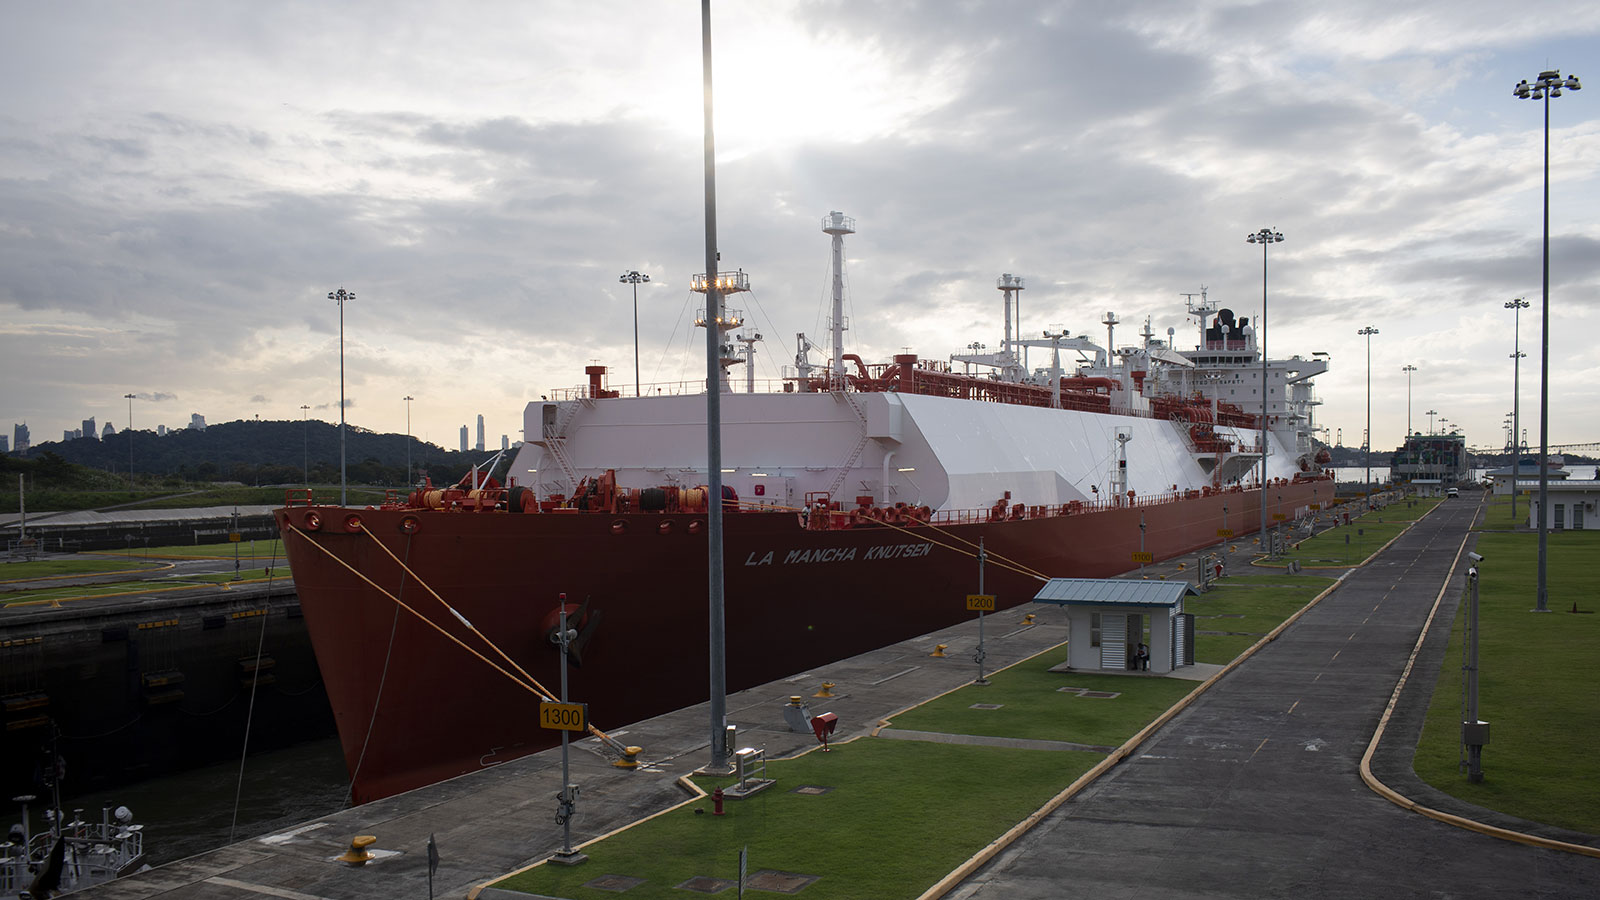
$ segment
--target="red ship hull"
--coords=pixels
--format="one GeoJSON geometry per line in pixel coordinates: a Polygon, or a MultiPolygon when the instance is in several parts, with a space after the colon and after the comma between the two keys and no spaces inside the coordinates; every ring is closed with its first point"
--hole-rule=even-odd
{"type": "MultiPolygon", "coordinates": [[[[294,506],[276,512],[359,802],[369,801],[503,762],[553,745],[558,733],[537,727],[538,697],[440,635],[439,628],[493,656],[427,589],[436,592],[537,680],[550,687],[559,683],[560,654],[547,640],[561,593],[585,609],[581,665],[569,669],[569,697],[588,704],[591,722],[610,729],[705,700],[708,693],[707,546],[703,514],[451,512],[294,506]],[[351,568],[437,625],[435,629],[351,572],[351,568]],[[352,532],[343,523],[357,511],[362,524],[352,532]],[[384,546],[416,575],[409,578],[384,546]],[[321,525],[309,531],[308,514],[321,525]]],[[[725,517],[727,687],[736,691],[948,626],[968,617],[963,597],[977,588],[976,544],[981,539],[989,556],[984,585],[1003,608],[1029,601],[1047,577],[1106,577],[1126,571],[1140,546],[1163,560],[1215,543],[1220,527],[1251,533],[1260,521],[1259,491],[1234,492],[1069,515],[931,526],[807,529],[796,513],[734,513],[725,517]]],[[[1331,480],[1274,485],[1268,509],[1291,520],[1334,498],[1331,480]]]]}

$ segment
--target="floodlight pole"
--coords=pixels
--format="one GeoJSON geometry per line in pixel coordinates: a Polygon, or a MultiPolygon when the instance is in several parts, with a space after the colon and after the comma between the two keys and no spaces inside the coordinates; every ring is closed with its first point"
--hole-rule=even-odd
{"type": "Polygon", "coordinates": [[[413,483],[412,475],[411,440],[411,403],[415,398],[408,394],[403,398],[406,403],[406,419],[407,423],[406,434],[407,466],[406,485],[409,490],[413,483]]]}
{"type": "Polygon", "coordinates": [[[1550,513],[1548,502],[1549,459],[1548,448],[1549,276],[1549,98],[1560,96],[1563,88],[1576,91],[1581,89],[1581,83],[1575,74],[1562,79],[1559,70],[1542,71],[1532,85],[1524,79],[1514,90],[1514,96],[1523,99],[1542,100],[1544,109],[1542,293],[1541,375],[1540,404],[1539,508],[1536,612],[1548,612],[1547,560],[1548,524],[1550,513]]]}
{"type": "Polygon", "coordinates": [[[309,423],[308,412],[310,407],[306,404],[302,404],[301,408],[303,412],[303,475],[307,488],[309,488],[309,423]]]}
{"type": "Polygon", "coordinates": [[[1412,433],[1412,373],[1418,370],[1415,366],[1408,364],[1401,370],[1406,374],[1407,382],[1407,425],[1406,434],[1408,438],[1412,433]]]}
{"type": "Polygon", "coordinates": [[[1261,515],[1260,534],[1264,549],[1267,538],[1267,489],[1268,421],[1268,363],[1266,339],[1267,307],[1267,249],[1270,244],[1284,241],[1284,236],[1270,228],[1264,228],[1247,236],[1247,242],[1261,244],[1263,253],[1263,308],[1258,330],[1258,341],[1262,364],[1261,467],[1261,515]]]}
{"type": "Polygon", "coordinates": [[[346,301],[355,299],[355,294],[340,287],[337,291],[328,293],[328,298],[335,301],[339,306],[340,324],[340,486],[340,507],[347,505],[346,454],[345,390],[344,369],[344,317],[343,312],[346,301]]]}
{"type": "Polygon", "coordinates": [[[1520,470],[1520,459],[1521,453],[1518,437],[1520,430],[1520,359],[1527,355],[1520,351],[1520,310],[1532,305],[1523,298],[1516,298],[1503,305],[1514,310],[1514,351],[1512,355],[1514,362],[1514,401],[1512,415],[1512,433],[1510,442],[1512,450],[1512,505],[1511,512],[1513,528],[1517,520],[1516,508],[1520,470]]]}
{"type": "Polygon", "coordinates": [[[635,397],[640,396],[639,347],[637,307],[637,295],[638,285],[642,282],[647,284],[650,280],[650,275],[631,270],[619,277],[619,282],[633,284],[633,318],[635,353],[635,370],[636,378],[635,397]]]}
{"type": "Polygon", "coordinates": [[[1370,449],[1372,441],[1370,430],[1371,386],[1371,336],[1380,333],[1376,327],[1366,326],[1356,332],[1367,338],[1367,378],[1366,429],[1364,442],[1365,472],[1365,479],[1364,492],[1370,496],[1372,488],[1370,473],[1370,449]]]}
{"type": "Polygon", "coordinates": [[[128,400],[128,409],[129,407],[127,436],[129,459],[129,464],[128,475],[130,487],[133,485],[133,470],[132,403],[135,396],[133,393],[128,393],[123,396],[128,400]]]}
{"type": "MultiPolygon", "coordinates": [[[[986,650],[984,636],[984,612],[981,607],[978,611],[978,646],[974,656],[978,669],[978,676],[973,684],[986,686],[989,682],[985,675],[984,665],[986,658],[986,650]]],[[[984,577],[987,555],[984,545],[984,540],[981,536],[978,554],[978,594],[983,595],[985,591],[984,577]]]]}

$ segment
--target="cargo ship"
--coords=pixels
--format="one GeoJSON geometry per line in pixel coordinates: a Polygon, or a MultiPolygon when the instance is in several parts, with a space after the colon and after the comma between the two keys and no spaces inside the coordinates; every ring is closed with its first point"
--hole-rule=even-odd
{"type": "MultiPolygon", "coordinates": [[[[722,341],[720,498],[708,496],[705,381],[690,390],[608,385],[606,367],[589,366],[587,383],[527,404],[523,442],[508,463],[487,466],[452,486],[425,485],[373,508],[340,508],[299,497],[275,512],[359,801],[371,800],[499,763],[553,745],[557,732],[539,728],[538,703],[560,679],[561,653],[553,642],[563,608],[577,636],[569,648],[571,699],[587,703],[590,722],[614,728],[707,699],[708,503],[723,506],[727,688],[736,691],[948,626],[967,617],[965,595],[977,591],[982,547],[985,587],[1001,609],[1029,601],[1050,576],[1105,577],[1270,525],[1292,522],[1334,497],[1314,444],[1312,377],[1327,369],[1320,356],[1264,360],[1250,321],[1191,294],[1185,311],[1198,328],[1194,349],[1179,351],[1174,328],[1162,340],[1146,324],[1133,343],[1117,345],[1114,313],[1101,318],[1105,336],[1059,332],[1026,339],[1014,334],[1012,312],[1024,279],[1002,274],[1003,341],[993,353],[976,344],[944,360],[905,354],[876,365],[844,352],[840,249],[855,220],[834,211],[821,220],[834,245],[832,356],[813,364],[811,340],[797,334],[795,360],[767,390],[729,373],[750,361],[742,314],[731,306],[697,324],[719,329],[722,341]],[[1029,350],[1050,364],[1029,367],[1029,350]]],[[[733,298],[750,286],[747,272],[697,274],[690,288],[733,298]]]]}

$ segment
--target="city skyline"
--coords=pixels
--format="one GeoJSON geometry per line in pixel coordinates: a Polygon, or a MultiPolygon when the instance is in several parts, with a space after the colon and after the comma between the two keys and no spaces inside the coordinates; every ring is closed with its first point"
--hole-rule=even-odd
{"type": "MultiPolygon", "coordinates": [[[[1000,273],[1026,276],[1018,332],[1102,335],[1100,317],[1117,311],[1124,343],[1144,325],[1194,345],[1182,295],[1207,289],[1214,303],[1256,320],[1262,300],[1260,253],[1244,237],[1266,226],[1286,235],[1271,251],[1269,347],[1277,354],[1330,353],[1317,421],[1350,445],[1365,425],[1364,325],[1373,325],[1372,447],[1391,448],[1432,408],[1481,447],[1498,445],[1512,404],[1512,298],[1533,300],[1521,324],[1521,426],[1537,434],[1542,116],[1512,88],[1548,68],[1588,78],[1600,11],[1579,7],[1557,18],[1511,17],[1491,2],[1240,6],[1232,2],[827,4],[718,4],[714,16],[721,265],[748,272],[754,289],[734,303],[761,334],[755,377],[771,384],[793,360],[797,332],[823,344],[828,244],[818,221],[838,209],[859,223],[845,242],[850,351],[873,363],[907,351],[940,361],[976,342],[1000,345],[1000,273]]],[[[494,432],[519,437],[524,404],[583,385],[585,365],[607,365],[610,388],[633,388],[633,286],[617,277],[637,270],[640,377],[646,390],[691,391],[703,373],[690,277],[702,270],[699,8],[664,4],[479,4],[470,18],[424,7],[398,17],[376,3],[275,10],[152,3],[78,16],[69,6],[19,6],[0,39],[6,110],[0,122],[8,228],[0,230],[1,420],[60,435],[88,414],[123,429],[143,430],[201,408],[217,420],[339,418],[341,308],[347,418],[385,433],[409,433],[442,447],[481,409],[494,432]],[[358,296],[340,308],[325,297],[341,287],[358,296]]],[[[1600,101],[1592,87],[1551,101],[1551,443],[1600,442],[1600,350],[1589,340],[1600,314],[1600,101]]]]}

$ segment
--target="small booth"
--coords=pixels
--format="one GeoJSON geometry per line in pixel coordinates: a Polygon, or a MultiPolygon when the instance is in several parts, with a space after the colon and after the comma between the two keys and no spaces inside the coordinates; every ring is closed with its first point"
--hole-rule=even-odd
{"type": "Polygon", "coordinates": [[[1066,608],[1069,628],[1068,666],[1075,670],[1133,671],[1139,668],[1137,650],[1140,643],[1148,645],[1148,672],[1169,674],[1179,666],[1193,665],[1194,618],[1183,611],[1184,597],[1197,593],[1187,581],[1136,581],[1124,579],[1055,578],[1049,581],[1036,595],[1033,602],[1054,604],[1066,608]]]}

